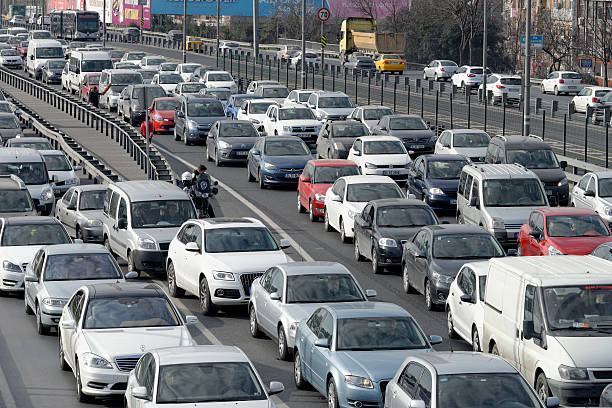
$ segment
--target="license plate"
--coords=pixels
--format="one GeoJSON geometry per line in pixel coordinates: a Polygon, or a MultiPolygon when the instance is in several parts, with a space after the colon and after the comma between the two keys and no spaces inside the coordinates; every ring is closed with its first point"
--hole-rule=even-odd
{"type": "Polygon", "coordinates": [[[421,144],[416,144],[418,145],[410,145],[410,148],[413,149],[421,149],[425,147],[425,146],[421,144]]]}
{"type": "Polygon", "coordinates": [[[311,136],[308,134],[297,134],[296,136],[301,138],[305,138],[311,136]]]}
{"type": "Polygon", "coordinates": [[[456,204],[457,202],[457,200],[455,199],[451,199],[450,202],[450,204],[456,204]]]}
{"type": "Polygon", "coordinates": [[[399,170],[386,170],[388,171],[383,171],[383,175],[398,175],[400,174],[399,170]]]}
{"type": "Polygon", "coordinates": [[[174,127],[169,127],[167,128],[169,131],[173,131],[174,129],[174,127]]]}
{"type": "Polygon", "coordinates": [[[237,150],[236,155],[241,156],[243,156],[248,155],[248,151],[238,151],[237,150]]]}
{"type": "Polygon", "coordinates": [[[552,190],[545,190],[545,192],[547,195],[551,195],[553,194],[552,190]]]}
{"type": "Polygon", "coordinates": [[[568,86],[569,89],[574,89],[577,87],[575,86],[568,86]]]}
{"type": "Polygon", "coordinates": [[[299,174],[295,173],[297,174],[285,174],[285,177],[288,178],[298,178],[299,176],[299,174]]]}

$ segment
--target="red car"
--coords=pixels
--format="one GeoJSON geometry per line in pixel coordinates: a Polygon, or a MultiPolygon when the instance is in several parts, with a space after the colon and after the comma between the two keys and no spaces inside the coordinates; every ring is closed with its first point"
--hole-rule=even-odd
{"type": "Polygon", "coordinates": [[[588,209],[569,207],[553,207],[533,210],[528,221],[521,228],[518,235],[518,255],[529,256],[564,255],[585,255],[589,254],[602,243],[612,241],[611,231],[605,221],[594,211],[588,209]]]}
{"type": "Polygon", "coordinates": [[[174,129],[174,125],[175,111],[178,106],[178,99],[175,97],[163,97],[159,98],[155,98],[149,112],[150,124],[152,124],[153,133],[166,132],[172,132],[174,129]]]}
{"type": "Polygon", "coordinates": [[[93,87],[98,87],[101,74],[99,73],[91,73],[85,75],[82,83],[81,90],[81,95],[83,100],[89,101],[89,94],[93,87]]]}
{"type": "Polygon", "coordinates": [[[308,161],[298,181],[297,199],[298,207],[298,212],[303,213],[308,209],[309,213],[309,217],[312,222],[317,221],[320,217],[324,215],[324,207],[325,193],[339,177],[359,174],[359,170],[356,164],[352,161],[340,159],[319,159],[308,161]]]}
{"type": "Polygon", "coordinates": [[[22,58],[24,58],[25,59],[27,54],[29,41],[21,41],[21,42],[17,48],[16,48],[19,53],[21,54],[22,58]]]}

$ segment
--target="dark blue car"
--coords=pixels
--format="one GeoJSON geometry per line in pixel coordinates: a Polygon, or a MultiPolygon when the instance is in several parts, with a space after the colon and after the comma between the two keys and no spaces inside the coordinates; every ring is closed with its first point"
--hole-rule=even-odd
{"type": "Polygon", "coordinates": [[[247,159],[248,182],[257,181],[261,189],[273,185],[282,186],[286,185],[293,186],[297,186],[299,177],[301,174],[306,163],[313,158],[310,149],[300,138],[291,136],[281,137],[261,137],[256,141],[254,146],[249,152],[247,159]]]}
{"type": "Polygon", "coordinates": [[[434,209],[441,210],[448,210],[456,208],[456,203],[458,184],[462,168],[470,162],[464,155],[442,154],[424,155],[420,156],[414,160],[408,175],[408,193],[412,193],[418,198],[420,198],[434,209]]]}
{"type": "Polygon", "coordinates": [[[239,109],[243,102],[249,99],[260,99],[261,97],[251,94],[235,94],[230,97],[226,105],[226,116],[231,119],[236,119],[238,114],[239,109]]]}

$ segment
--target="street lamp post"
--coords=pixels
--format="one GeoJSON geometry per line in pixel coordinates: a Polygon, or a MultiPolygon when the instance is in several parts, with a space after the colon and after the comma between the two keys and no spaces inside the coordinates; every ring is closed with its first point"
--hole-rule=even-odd
{"type": "Polygon", "coordinates": [[[482,78],[484,106],[485,118],[485,128],[486,126],[486,121],[487,97],[487,0],[483,0],[483,58],[482,56],[483,64],[483,71],[482,78]]]}
{"type": "Polygon", "coordinates": [[[259,29],[258,31],[259,23],[259,0],[253,0],[253,49],[255,60],[257,61],[259,54],[259,29]]]}
{"type": "Polygon", "coordinates": [[[220,42],[220,0],[217,0],[217,10],[216,31],[216,63],[217,67],[219,66],[219,62],[220,42]]]}
{"type": "Polygon", "coordinates": [[[306,17],[305,19],[306,9],[306,0],[302,0],[302,12],[301,21],[302,27],[301,50],[301,87],[304,88],[306,87],[306,82],[305,61],[306,44],[305,29],[305,25],[306,17]]]}
{"type": "Polygon", "coordinates": [[[530,61],[531,57],[530,48],[530,40],[531,32],[530,28],[531,20],[531,0],[526,0],[526,15],[525,38],[525,55],[524,78],[524,83],[523,124],[523,135],[530,135],[530,61]]]}
{"type": "MultiPolygon", "coordinates": [[[[106,47],[106,0],[104,0],[103,3],[103,47],[106,47]]],[[[44,22],[44,13],[43,15],[43,24],[44,22]]]]}
{"type": "Polygon", "coordinates": [[[183,36],[182,47],[182,51],[183,63],[187,62],[186,42],[187,22],[187,0],[183,0],[183,33],[182,38],[183,36]]]}

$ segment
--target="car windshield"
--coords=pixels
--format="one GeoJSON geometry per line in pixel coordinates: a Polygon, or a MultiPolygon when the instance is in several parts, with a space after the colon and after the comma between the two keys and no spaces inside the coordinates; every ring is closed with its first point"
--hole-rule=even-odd
{"type": "Polygon", "coordinates": [[[11,115],[6,115],[8,116],[0,116],[0,129],[16,129],[20,127],[15,117],[11,115]]]}
{"type": "Polygon", "coordinates": [[[71,253],[73,254],[49,255],[47,259],[44,274],[44,281],[51,281],[88,280],[101,279],[122,279],[123,277],[118,266],[110,254],[104,253],[85,254],[81,253],[71,253]]]}
{"type": "Polygon", "coordinates": [[[55,154],[53,155],[43,155],[48,171],[70,171],[73,169],[64,154],[55,154]]]}
{"type": "Polygon", "coordinates": [[[474,259],[500,257],[504,257],[504,251],[498,242],[490,234],[455,234],[453,235],[435,235],[433,242],[433,257],[439,259],[474,259]]]}
{"type": "Polygon", "coordinates": [[[257,228],[248,227],[244,228],[222,228],[208,229],[205,233],[205,249],[207,253],[245,252],[277,251],[279,248],[269,231],[265,228],[257,228]]]}
{"type": "Polygon", "coordinates": [[[162,84],[177,84],[183,81],[182,77],[178,74],[160,74],[159,77],[159,83],[162,84]]]}
{"type": "Polygon", "coordinates": [[[259,103],[251,103],[249,106],[249,113],[254,114],[265,114],[267,111],[268,107],[275,104],[274,102],[263,102],[259,103]]]}
{"type": "Polygon", "coordinates": [[[413,319],[409,317],[371,317],[367,318],[348,318],[338,319],[337,324],[337,345],[336,350],[362,350],[425,349],[430,347],[422,332],[413,319]]]}
{"type": "Polygon", "coordinates": [[[221,124],[220,128],[219,137],[257,137],[258,135],[257,131],[251,123],[235,122],[221,124]]]}
{"type": "Polygon", "coordinates": [[[151,296],[143,296],[140,297],[94,298],[90,300],[85,314],[83,328],[88,329],[126,328],[135,327],[153,327],[176,326],[180,325],[180,322],[170,303],[165,297],[151,296]]]}
{"type": "Polygon", "coordinates": [[[397,141],[391,140],[381,140],[379,141],[372,141],[363,143],[364,147],[364,154],[368,155],[389,154],[408,154],[403,144],[398,139],[397,141]]]}
{"type": "Polygon", "coordinates": [[[459,179],[463,167],[468,164],[468,160],[460,160],[438,161],[435,160],[427,162],[427,177],[431,179],[450,180],[459,179]]]}
{"type": "Polygon", "coordinates": [[[320,97],[318,101],[318,108],[351,108],[353,105],[348,97],[340,96],[335,97],[320,97]]]}
{"type": "Polygon", "coordinates": [[[12,110],[10,105],[9,104],[9,103],[2,101],[0,101],[1,102],[0,105],[0,112],[11,113],[12,113],[12,110]]]}
{"type": "Polygon", "coordinates": [[[19,52],[13,49],[5,49],[0,51],[0,55],[5,56],[20,56],[19,52]]]}
{"type": "Polygon", "coordinates": [[[395,183],[359,183],[357,184],[349,184],[347,188],[347,201],[352,202],[368,202],[373,200],[389,198],[404,198],[403,193],[395,183]]]}
{"type": "Polygon", "coordinates": [[[279,120],[315,120],[314,115],[310,109],[304,108],[284,108],[279,111],[279,120]]]}
{"type": "Polygon", "coordinates": [[[202,362],[160,366],[156,402],[160,404],[192,404],[217,402],[266,400],[267,396],[263,388],[248,362],[202,362]]]}
{"type": "Polygon", "coordinates": [[[87,44],[84,42],[83,42],[74,41],[70,43],[69,46],[70,49],[85,48],[87,44]]]}
{"type": "MultiPolygon", "coordinates": [[[[187,220],[196,216],[191,200],[161,200],[155,201],[132,202],[131,207],[131,212],[132,228],[160,228],[177,227],[187,220]]],[[[126,214],[119,217],[122,218],[126,217],[126,214]]]]}
{"type": "MultiPolygon", "coordinates": [[[[63,69],[66,64],[65,61],[59,60],[49,60],[46,65],[50,69],[63,69]]],[[[99,78],[99,76],[96,77],[99,78]]]]}
{"type": "MultiPolygon", "coordinates": [[[[166,96],[165,91],[161,87],[153,85],[155,86],[150,86],[146,87],[148,90],[146,93],[146,99],[144,102],[144,106],[151,106],[154,99],[166,96]]],[[[132,94],[132,99],[141,101],[145,98],[145,87],[135,87],[132,94]]]]}
{"type": "Polygon", "coordinates": [[[506,150],[506,157],[507,163],[518,163],[529,169],[548,169],[559,168],[559,164],[555,155],[551,149],[537,149],[533,150],[506,150]]]}
{"type": "Polygon", "coordinates": [[[609,236],[610,232],[599,215],[593,214],[574,214],[570,215],[558,215],[546,217],[547,231],[549,237],[584,237],[609,236]]]}
{"type": "Polygon", "coordinates": [[[126,59],[127,60],[135,61],[135,60],[139,61],[141,60],[145,57],[145,53],[135,52],[131,52],[127,54],[126,59]]]}
{"type": "Polygon", "coordinates": [[[34,223],[27,225],[6,225],[3,232],[2,237],[1,246],[19,246],[42,245],[50,245],[71,243],[71,239],[59,223],[49,224],[38,224],[34,223]]]}
{"type": "Polygon", "coordinates": [[[97,191],[83,191],[80,196],[79,210],[98,210],[103,209],[104,204],[104,200],[106,192],[105,190],[101,190],[97,191]]]}
{"type": "Polygon", "coordinates": [[[35,48],[36,56],[37,59],[50,58],[64,58],[64,54],[63,50],[61,46],[56,46],[58,47],[43,47],[35,48]]]}
{"type": "Polygon", "coordinates": [[[263,97],[268,98],[285,98],[288,96],[289,92],[287,88],[283,87],[276,87],[274,88],[264,88],[262,94],[263,92],[263,97]]]}
{"type": "Polygon", "coordinates": [[[179,105],[177,100],[160,100],[156,102],[156,110],[159,111],[175,111],[178,107],[179,105]]]}
{"type": "Polygon", "coordinates": [[[202,65],[196,64],[187,64],[182,66],[182,72],[185,73],[191,73],[196,72],[194,71],[202,65]]]}
{"type": "Polygon", "coordinates": [[[178,65],[178,63],[164,63],[160,65],[160,71],[175,71],[178,65]]]}
{"type": "Polygon", "coordinates": [[[602,197],[609,198],[607,197],[612,197],[612,178],[602,178],[600,177],[598,182],[598,186],[599,196],[602,197]]]}
{"type": "Polygon", "coordinates": [[[304,142],[300,140],[268,140],[264,146],[264,154],[268,156],[303,156],[310,155],[310,151],[304,142]]]}
{"type": "Polygon", "coordinates": [[[437,217],[429,207],[425,206],[386,206],[378,209],[376,217],[377,217],[377,226],[383,228],[393,228],[416,227],[439,224],[437,217]]]}
{"type": "Polygon", "coordinates": [[[501,78],[500,81],[501,84],[505,85],[509,85],[520,86],[521,84],[521,79],[519,78],[501,78]]]}
{"type": "Polygon", "coordinates": [[[203,83],[187,83],[182,85],[181,90],[182,93],[199,93],[201,89],[205,89],[206,85],[203,83]]]}
{"type": "Polygon", "coordinates": [[[112,84],[117,85],[143,84],[142,76],[138,73],[114,73],[111,80],[112,84]]]}
{"type": "Polygon", "coordinates": [[[384,54],[383,59],[403,59],[398,55],[385,55],[384,54]]]}
{"type": "Polygon", "coordinates": [[[505,401],[501,405],[518,408],[541,408],[542,404],[533,390],[518,373],[467,373],[465,374],[439,375],[437,382],[438,393],[436,403],[441,407],[461,407],[484,408],[491,406],[492,401],[505,401]]]}
{"type": "Polygon", "coordinates": [[[309,98],[312,93],[313,92],[301,92],[298,94],[298,98],[299,102],[307,102],[309,98]]]}
{"type": "MultiPolygon", "coordinates": [[[[231,95],[231,91],[223,89],[218,89],[220,90],[206,90],[205,95],[209,95],[221,101],[227,101],[231,95]]],[[[204,85],[205,87],[205,84],[201,84],[204,85]]]]}
{"type": "Polygon", "coordinates": [[[27,48],[29,44],[29,41],[23,41],[20,43],[20,47],[27,48]]]}
{"type": "Polygon", "coordinates": [[[305,275],[290,275],[287,279],[287,286],[286,303],[323,303],[342,302],[365,301],[366,299],[358,287],[352,276],[341,274],[309,274],[305,275]]]}
{"type": "Polygon", "coordinates": [[[115,69],[127,69],[131,70],[133,69],[135,70],[139,68],[138,66],[132,63],[128,62],[118,62],[120,63],[116,63],[114,66],[115,69]]]}
{"type": "Polygon", "coordinates": [[[491,138],[486,133],[482,132],[476,132],[474,133],[455,133],[453,136],[453,147],[463,147],[467,148],[478,147],[487,147],[491,138]]]}
{"type": "Polygon", "coordinates": [[[314,180],[314,184],[332,184],[340,177],[359,174],[358,167],[350,165],[352,166],[319,166],[315,167],[314,180]]]}
{"type": "Polygon", "coordinates": [[[44,162],[18,162],[16,163],[0,163],[0,174],[13,174],[17,176],[27,185],[39,185],[48,183],[48,177],[46,168],[44,162]]]}
{"type": "Polygon", "coordinates": [[[233,79],[230,74],[226,73],[209,73],[207,77],[207,81],[232,81],[233,79]]]}
{"type": "Polygon", "coordinates": [[[162,63],[166,62],[166,59],[164,58],[150,58],[146,60],[146,65],[159,65],[162,63]]]}
{"type": "Polygon", "coordinates": [[[387,108],[381,108],[379,109],[364,109],[363,112],[364,120],[379,120],[384,116],[393,114],[392,110],[387,108]]]}
{"type": "Polygon", "coordinates": [[[10,147],[15,147],[28,148],[36,150],[53,150],[53,147],[47,142],[42,142],[44,141],[37,142],[24,140],[24,141],[15,142],[11,142],[10,147]]]}
{"type": "Polygon", "coordinates": [[[527,179],[499,179],[485,180],[483,184],[484,196],[484,202],[487,207],[505,207],[528,206],[545,206],[547,203],[541,187],[540,180],[533,178],[527,179]]]}
{"type": "Polygon", "coordinates": [[[211,101],[197,102],[188,102],[187,108],[188,116],[193,117],[220,117],[225,116],[225,112],[223,106],[221,102],[216,100],[211,101]]]}
{"type": "Polygon", "coordinates": [[[332,133],[335,138],[354,138],[368,135],[369,133],[367,129],[363,124],[359,123],[350,123],[346,124],[343,123],[339,124],[332,124],[332,133]]]}
{"type": "Polygon", "coordinates": [[[429,128],[425,122],[421,118],[415,117],[400,117],[396,118],[391,118],[389,121],[389,130],[425,130],[429,128]]]}
{"type": "Polygon", "coordinates": [[[99,20],[97,13],[95,14],[86,14],[88,15],[83,14],[77,15],[77,31],[81,32],[90,33],[94,33],[98,31],[99,27],[98,28],[99,20]]]}
{"type": "Polygon", "coordinates": [[[81,72],[100,72],[105,69],[112,69],[112,62],[109,58],[105,60],[88,60],[82,61],[81,66],[81,72]]]}
{"type": "Polygon", "coordinates": [[[573,286],[545,287],[542,292],[548,325],[551,331],[567,329],[577,332],[578,336],[588,333],[587,335],[603,331],[608,337],[612,332],[612,283],[610,284],[593,284],[573,286]]]}
{"type": "Polygon", "coordinates": [[[30,196],[27,190],[15,190],[11,191],[3,191],[0,197],[0,213],[25,212],[29,212],[34,210],[34,205],[30,196]]]}
{"type": "Polygon", "coordinates": [[[119,59],[123,57],[125,53],[125,51],[121,50],[111,50],[109,53],[110,57],[112,58],[119,59]]]}
{"type": "Polygon", "coordinates": [[[577,73],[563,73],[562,75],[561,73],[561,78],[566,79],[578,79],[578,80],[582,79],[581,75],[577,73]]]}
{"type": "Polygon", "coordinates": [[[143,79],[144,80],[150,82],[154,76],[158,73],[157,71],[143,70],[139,70],[138,72],[140,73],[143,79]]]}

